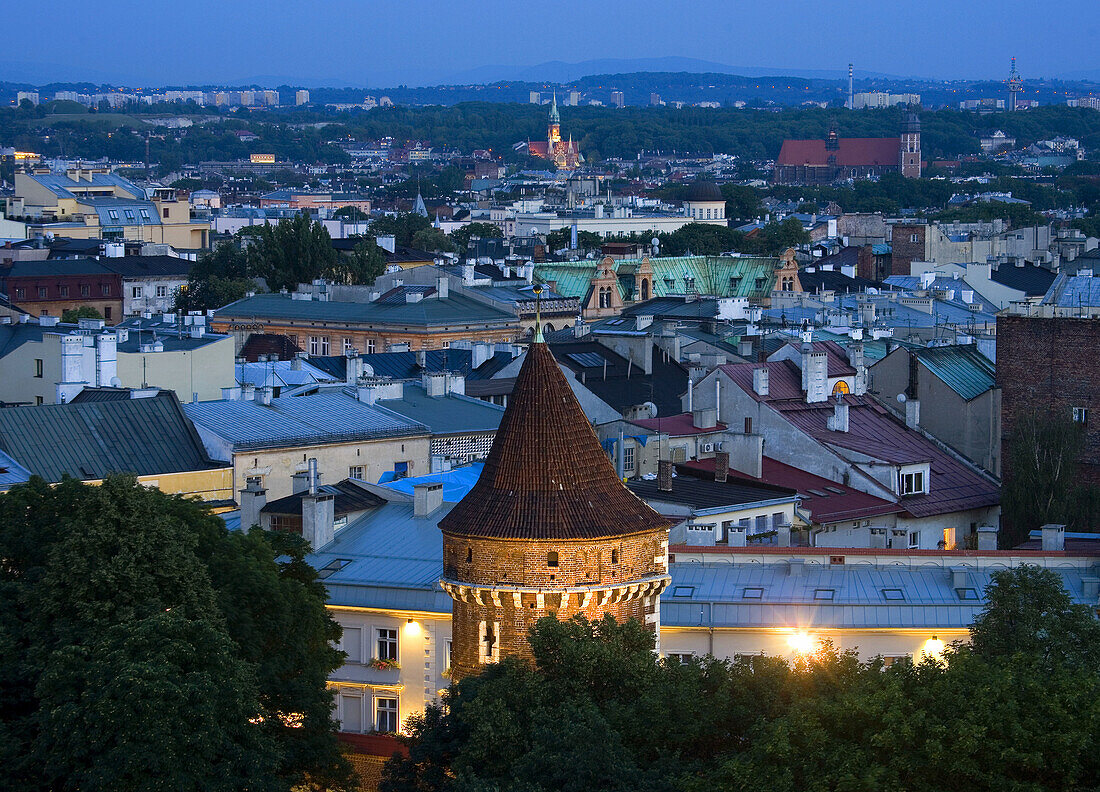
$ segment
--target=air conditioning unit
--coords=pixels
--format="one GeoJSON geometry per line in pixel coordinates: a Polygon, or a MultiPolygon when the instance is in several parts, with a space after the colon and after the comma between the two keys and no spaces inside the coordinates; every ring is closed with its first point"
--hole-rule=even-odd
{"type": "Polygon", "coordinates": [[[715,443],[704,443],[701,447],[701,453],[713,453],[715,450],[715,443]]]}

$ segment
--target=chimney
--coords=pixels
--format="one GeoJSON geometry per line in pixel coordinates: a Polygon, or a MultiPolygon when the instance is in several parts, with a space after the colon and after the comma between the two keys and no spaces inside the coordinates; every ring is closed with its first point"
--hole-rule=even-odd
{"type": "Polygon", "coordinates": [[[659,460],[658,464],[657,483],[657,487],[659,491],[668,492],[672,492],[673,464],[670,460],[659,460]]]}
{"type": "Polygon", "coordinates": [[[103,333],[96,336],[96,384],[100,387],[111,386],[113,380],[117,379],[117,346],[118,338],[115,333],[103,333]]]}
{"type": "Polygon", "coordinates": [[[693,413],[693,392],[694,382],[690,377],[688,380],[687,401],[687,411],[693,413]]]}
{"type": "Polygon", "coordinates": [[[806,393],[806,403],[813,403],[824,402],[828,399],[827,386],[827,372],[828,360],[827,353],[820,351],[807,351],[804,345],[803,350],[803,363],[804,367],[802,372],[803,388],[806,393]]]}
{"type": "Polygon", "coordinates": [[[473,345],[471,351],[471,370],[475,370],[492,358],[494,353],[492,345],[487,343],[479,342],[473,345]]]}
{"type": "Polygon", "coordinates": [[[762,396],[769,396],[769,370],[767,366],[762,366],[753,369],[753,389],[756,394],[762,396]]]}
{"type": "Polygon", "coordinates": [[[345,353],[346,359],[346,372],[345,379],[348,384],[355,384],[362,377],[363,371],[363,361],[356,349],[350,349],[345,353]]]}
{"type": "Polygon", "coordinates": [[[985,525],[977,527],[977,551],[993,551],[998,549],[998,531],[997,527],[989,525],[985,525]]]}
{"type": "Polygon", "coordinates": [[[1044,551],[1064,551],[1065,547],[1065,525],[1053,524],[1046,524],[1041,527],[1041,549],[1044,551]]]}
{"type": "Polygon", "coordinates": [[[917,399],[908,399],[905,403],[905,420],[906,426],[912,429],[918,429],[920,422],[920,401],[917,399]]]}
{"type": "Polygon", "coordinates": [[[422,385],[427,395],[431,397],[443,397],[447,395],[448,378],[446,374],[442,372],[425,372],[422,376],[422,385]]]}
{"type": "Polygon", "coordinates": [[[242,399],[246,401],[254,401],[256,396],[256,389],[254,385],[248,384],[242,385],[242,399]]]}
{"type": "Polygon", "coordinates": [[[255,525],[260,525],[261,511],[266,503],[266,491],[256,480],[249,480],[245,488],[239,491],[240,497],[240,529],[246,531],[255,525]]]}
{"type": "Polygon", "coordinates": [[[800,558],[793,558],[788,560],[788,575],[792,577],[802,577],[804,570],[804,560],[800,558]]]}
{"type": "Polygon", "coordinates": [[[729,469],[729,453],[725,451],[718,451],[715,455],[715,481],[723,483],[727,481],[729,469]]]}
{"type": "Polygon", "coordinates": [[[426,350],[420,349],[422,350],[417,350],[415,354],[417,367],[422,369],[426,368],[426,350]]]}
{"type": "Polygon", "coordinates": [[[448,299],[449,295],[449,280],[445,275],[436,279],[436,295],[437,299],[448,299]]]}
{"type": "Polygon", "coordinates": [[[299,494],[309,491],[309,486],[310,476],[308,471],[298,471],[293,474],[291,478],[292,494],[299,494]]]}
{"type": "Polygon", "coordinates": [[[788,524],[780,524],[776,529],[777,534],[776,541],[778,547],[791,547],[791,526],[788,524]]]}
{"type": "Polygon", "coordinates": [[[834,415],[828,419],[828,429],[832,431],[841,432],[849,432],[849,405],[843,401],[839,393],[837,399],[834,405],[834,415]]]}
{"type": "Polygon", "coordinates": [[[272,388],[268,387],[255,388],[255,402],[264,406],[270,406],[272,401],[272,388]]]}
{"type": "Polygon", "coordinates": [[[312,488],[302,498],[302,534],[314,550],[319,550],[332,542],[334,538],[334,496],[328,493],[319,492],[312,488]]]}
{"type": "Polygon", "coordinates": [[[713,408],[700,408],[692,410],[692,417],[693,427],[697,429],[710,429],[715,428],[717,424],[716,415],[716,410],[713,408]]]}
{"type": "Polygon", "coordinates": [[[423,483],[414,485],[414,518],[426,518],[435,512],[443,503],[443,485],[439,482],[423,483]]]}
{"type": "Polygon", "coordinates": [[[958,589],[968,587],[968,570],[964,567],[959,566],[950,568],[952,587],[958,589]]]}

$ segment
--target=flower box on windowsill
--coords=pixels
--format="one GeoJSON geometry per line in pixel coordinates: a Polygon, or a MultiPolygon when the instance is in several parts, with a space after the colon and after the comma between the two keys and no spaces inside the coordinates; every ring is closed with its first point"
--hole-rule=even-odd
{"type": "Polygon", "coordinates": [[[368,664],[371,668],[382,671],[393,670],[399,670],[401,666],[397,660],[372,658],[371,659],[368,664]]]}

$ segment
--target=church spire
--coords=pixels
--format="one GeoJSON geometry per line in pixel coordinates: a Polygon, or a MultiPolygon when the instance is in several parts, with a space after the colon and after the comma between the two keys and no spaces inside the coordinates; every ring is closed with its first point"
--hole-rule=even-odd
{"type": "Polygon", "coordinates": [[[556,100],[556,90],[553,95],[552,104],[549,115],[549,119],[552,124],[560,123],[560,118],[556,100]]]}

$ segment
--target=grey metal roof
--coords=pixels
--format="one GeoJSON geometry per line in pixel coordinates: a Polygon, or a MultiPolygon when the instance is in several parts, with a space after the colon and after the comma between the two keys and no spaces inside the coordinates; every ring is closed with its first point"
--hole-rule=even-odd
{"type": "Polygon", "coordinates": [[[346,324],[426,327],[472,324],[490,324],[509,325],[518,321],[514,315],[455,293],[445,299],[427,298],[414,303],[382,304],[375,302],[362,303],[302,300],[293,300],[289,294],[260,294],[239,301],[216,311],[216,317],[223,319],[257,318],[341,322],[346,324]]]}
{"type": "Polygon", "coordinates": [[[185,418],[173,391],[161,391],[156,397],[0,409],[0,448],[32,473],[54,483],[66,475],[81,479],[99,479],[110,473],[128,473],[150,475],[207,469],[220,466],[209,459],[198,436],[185,418]]]}
{"type": "Polygon", "coordinates": [[[232,444],[236,451],[344,441],[367,440],[388,437],[423,435],[429,431],[426,426],[360,402],[342,391],[321,392],[304,396],[275,398],[268,407],[254,401],[224,400],[190,403],[182,407],[193,422],[232,444]]]}
{"type": "Polygon", "coordinates": [[[102,263],[94,259],[85,258],[30,260],[13,262],[11,269],[6,274],[5,278],[18,278],[22,277],[43,278],[71,275],[93,275],[116,274],[102,263]]]}
{"type": "Polygon", "coordinates": [[[94,173],[87,178],[75,180],[64,174],[48,173],[50,174],[34,174],[28,176],[59,197],[70,198],[82,198],[81,192],[91,187],[102,187],[107,186],[118,187],[129,193],[135,198],[144,198],[144,191],[131,182],[114,174],[94,173]]]}
{"type": "MultiPolygon", "coordinates": [[[[826,564],[802,564],[800,574],[791,575],[789,563],[677,563],[671,565],[672,582],[663,595],[661,605],[662,624],[674,626],[801,627],[820,628],[966,628],[985,606],[984,592],[996,567],[970,568],[965,572],[963,589],[972,589],[977,599],[961,599],[949,567],[911,565],[902,557],[897,565],[851,564],[834,566],[826,564]],[[763,588],[760,599],[745,599],[744,588],[763,588]],[[888,600],[882,590],[900,590],[902,599],[888,600]],[[819,590],[832,591],[832,600],[815,599],[819,590]]],[[[1087,568],[1055,567],[1076,602],[1085,602],[1082,577],[1088,574],[1087,568]]]]}
{"type": "Polygon", "coordinates": [[[155,204],[149,201],[128,199],[115,197],[98,197],[94,198],[81,199],[81,204],[90,207],[97,215],[101,226],[136,225],[161,225],[160,213],[155,204]]]}
{"type": "Polygon", "coordinates": [[[960,396],[968,401],[986,392],[995,386],[996,372],[994,363],[979,352],[976,345],[971,344],[917,349],[911,351],[927,368],[960,396]]]}
{"type": "Polygon", "coordinates": [[[488,402],[456,394],[439,397],[430,397],[421,385],[407,382],[403,388],[403,399],[379,400],[378,404],[410,420],[428,426],[434,435],[474,432],[496,432],[506,408],[488,402]]]}
{"type": "Polygon", "coordinates": [[[23,483],[29,480],[31,474],[27,469],[22,466],[11,457],[0,451],[0,490],[5,490],[17,484],[23,483]]]}

